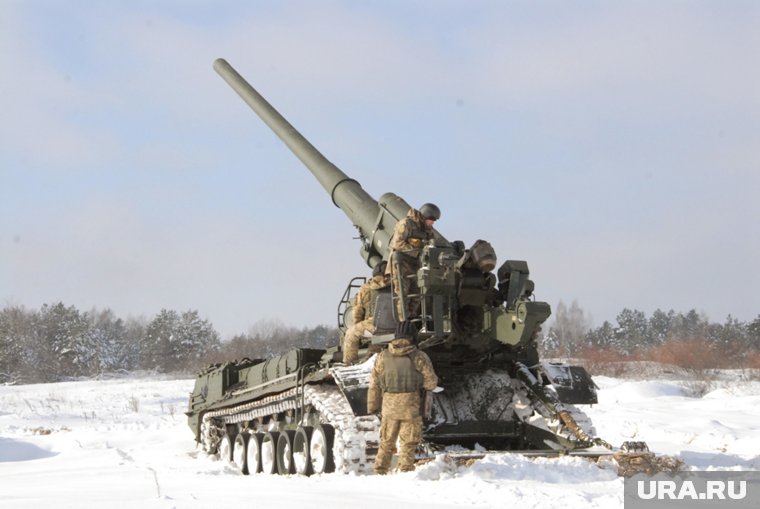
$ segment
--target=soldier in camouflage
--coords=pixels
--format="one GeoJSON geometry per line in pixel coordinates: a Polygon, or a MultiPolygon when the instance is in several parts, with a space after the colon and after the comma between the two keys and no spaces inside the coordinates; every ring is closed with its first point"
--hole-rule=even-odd
{"type": "Polygon", "coordinates": [[[403,322],[398,325],[395,338],[389,345],[388,349],[378,355],[370,379],[368,394],[368,414],[376,413],[382,408],[381,418],[380,443],[374,466],[375,473],[382,475],[388,473],[397,439],[399,440],[398,467],[400,471],[414,471],[415,452],[422,438],[423,391],[432,391],[439,381],[428,355],[416,348],[416,329],[411,322],[403,322]]]}
{"type": "Polygon", "coordinates": [[[434,204],[426,203],[418,210],[411,208],[406,216],[396,223],[390,242],[389,262],[387,271],[391,278],[394,297],[399,321],[408,320],[419,314],[420,301],[418,296],[408,297],[419,293],[419,288],[415,277],[409,277],[415,275],[420,266],[419,258],[424,245],[433,238],[433,225],[440,217],[440,209],[434,204]]]}
{"type": "Polygon", "coordinates": [[[374,266],[372,278],[362,285],[357,294],[352,310],[353,325],[346,331],[343,347],[343,363],[352,365],[358,361],[358,352],[362,338],[375,333],[374,312],[379,290],[387,287],[390,283],[390,277],[385,274],[387,262],[383,261],[374,266]]]}

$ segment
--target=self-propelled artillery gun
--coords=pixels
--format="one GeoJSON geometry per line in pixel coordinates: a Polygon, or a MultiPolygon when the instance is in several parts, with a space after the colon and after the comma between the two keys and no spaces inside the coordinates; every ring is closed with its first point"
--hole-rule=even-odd
{"type": "MultiPolygon", "coordinates": [[[[420,254],[420,268],[413,276],[417,282],[420,314],[415,319],[419,329],[419,347],[429,354],[444,390],[429,395],[422,454],[453,448],[532,451],[539,453],[591,454],[610,447],[596,436],[589,420],[575,405],[597,403],[596,387],[584,368],[539,360],[536,337],[550,313],[550,305],[536,300],[526,261],[506,260],[496,269],[496,254],[489,243],[479,240],[469,247],[460,241],[449,241],[437,230],[420,254]]],[[[269,359],[244,359],[210,367],[198,374],[187,412],[189,425],[204,450],[233,461],[244,473],[279,473],[368,472],[378,445],[379,417],[366,414],[366,393],[373,357],[356,366],[343,366],[337,337],[335,346],[324,350],[300,348],[269,359]]],[[[411,205],[391,192],[374,199],[358,182],[331,163],[225,61],[218,58],[213,67],[314,175],[334,203],[359,231],[361,257],[371,267],[388,257],[388,247],[396,223],[407,214],[411,205]]],[[[391,332],[395,324],[393,294],[380,292],[375,307],[376,333],[370,343],[378,347],[392,338],[391,332]]],[[[354,278],[339,303],[339,327],[350,326],[351,297],[359,285],[354,278]]]]}

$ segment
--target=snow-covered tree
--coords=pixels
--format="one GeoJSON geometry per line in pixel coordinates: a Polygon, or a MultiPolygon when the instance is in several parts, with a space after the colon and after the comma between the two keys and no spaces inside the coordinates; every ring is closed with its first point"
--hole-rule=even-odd
{"type": "Polygon", "coordinates": [[[22,307],[14,306],[0,310],[0,384],[20,382],[30,380],[26,374],[27,352],[34,339],[35,331],[35,314],[27,311],[22,307]]]}
{"type": "Polygon", "coordinates": [[[614,345],[615,349],[627,355],[637,352],[651,344],[649,333],[649,323],[645,314],[641,311],[626,308],[618,314],[616,319],[618,323],[615,336],[614,345]]]}
{"type": "Polygon", "coordinates": [[[148,369],[157,369],[164,372],[199,367],[202,360],[210,353],[218,349],[220,344],[219,335],[208,321],[200,318],[197,311],[190,311],[180,314],[176,311],[163,309],[147,326],[141,343],[140,362],[141,366],[148,369]]]}
{"type": "Polygon", "coordinates": [[[760,314],[758,317],[747,325],[747,340],[751,349],[754,351],[760,350],[760,314]]]}
{"type": "Polygon", "coordinates": [[[565,305],[564,301],[560,301],[554,314],[555,318],[544,341],[545,347],[551,346],[554,353],[564,356],[577,355],[585,348],[589,346],[586,343],[586,336],[590,329],[590,320],[576,301],[573,301],[569,308],[565,305]]]}
{"type": "Polygon", "coordinates": [[[649,337],[654,344],[662,344],[671,337],[676,320],[676,314],[672,309],[667,313],[659,309],[658,309],[653,312],[652,316],[649,320],[649,337]]]}
{"type": "Polygon", "coordinates": [[[613,348],[616,342],[616,329],[609,321],[605,321],[601,326],[588,332],[586,336],[586,342],[590,349],[602,349],[613,348]]]}
{"type": "Polygon", "coordinates": [[[39,378],[43,381],[58,381],[65,378],[91,375],[97,372],[97,348],[90,332],[90,325],[87,317],[79,312],[74,306],[67,307],[60,302],[53,305],[44,304],[40,310],[36,338],[34,347],[37,362],[34,366],[39,378]]]}
{"type": "Polygon", "coordinates": [[[128,323],[122,319],[115,316],[112,310],[108,309],[102,310],[93,309],[88,314],[92,337],[97,349],[98,364],[100,371],[119,371],[124,370],[129,371],[137,368],[139,352],[139,336],[135,339],[134,334],[130,334],[128,323]]]}

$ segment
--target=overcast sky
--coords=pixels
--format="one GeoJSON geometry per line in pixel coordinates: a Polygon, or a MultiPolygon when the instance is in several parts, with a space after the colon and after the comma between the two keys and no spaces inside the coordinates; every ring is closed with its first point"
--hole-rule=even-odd
{"type": "Polygon", "coordinates": [[[443,210],[437,227],[448,239],[490,240],[500,260],[527,259],[538,298],[552,304],[578,302],[597,326],[623,309],[701,311],[721,323],[729,315],[748,321],[760,315],[760,3],[753,1],[530,2],[400,1],[129,1],[121,2],[2,0],[0,4],[0,305],[21,305],[34,309],[57,300],[82,309],[111,308],[120,316],[153,316],[161,309],[196,309],[227,338],[261,320],[277,319],[294,326],[334,325],[339,300],[351,276],[367,274],[353,227],[316,181],[211,68],[214,59],[223,56],[331,160],[375,197],[392,190],[415,206],[431,200],[443,210]]]}

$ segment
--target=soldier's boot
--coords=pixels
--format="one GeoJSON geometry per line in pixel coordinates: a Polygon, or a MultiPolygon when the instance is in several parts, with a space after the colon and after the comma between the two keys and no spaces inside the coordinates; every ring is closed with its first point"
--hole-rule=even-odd
{"type": "Polygon", "coordinates": [[[374,464],[373,469],[374,473],[378,475],[384,475],[388,474],[390,465],[390,460],[387,461],[383,458],[377,457],[374,464]]]}
{"type": "Polygon", "coordinates": [[[374,472],[379,475],[384,475],[388,473],[393,459],[393,442],[389,441],[383,444],[382,437],[382,428],[381,430],[381,442],[375,460],[373,467],[374,472]]]}
{"type": "Polygon", "coordinates": [[[415,470],[415,460],[414,453],[407,455],[402,452],[399,455],[399,459],[398,463],[397,468],[400,472],[409,472],[415,470]]]}

